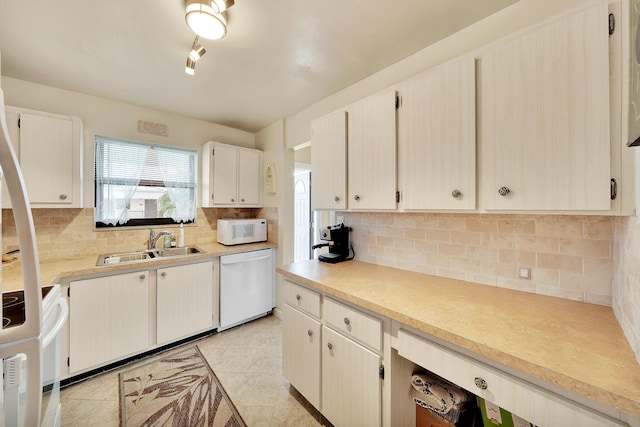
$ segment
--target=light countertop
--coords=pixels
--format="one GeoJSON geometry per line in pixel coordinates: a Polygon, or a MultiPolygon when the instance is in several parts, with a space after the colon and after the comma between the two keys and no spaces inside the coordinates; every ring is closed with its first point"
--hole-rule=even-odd
{"type": "MultiPolygon", "coordinates": [[[[153,267],[179,262],[199,260],[204,260],[220,256],[269,248],[278,246],[267,242],[247,244],[232,246],[225,246],[217,243],[201,244],[196,246],[204,251],[204,253],[190,255],[186,257],[160,258],[149,260],[104,266],[95,266],[99,255],[90,255],[74,258],[49,260],[40,262],[40,282],[42,286],[69,281],[76,277],[92,275],[99,275],[106,273],[153,267]]],[[[19,260],[2,269],[2,292],[23,289],[24,287],[22,276],[22,266],[19,260]]]]}
{"type": "Polygon", "coordinates": [[[610,307],[602,306],[417,273],[355,261],[331,264],[311,260],[280,267],[276,270],[291,280],[311,287],[406,325],[543,381],[550,383],[607,406],[640,418],[640,367],[610,307]]]}

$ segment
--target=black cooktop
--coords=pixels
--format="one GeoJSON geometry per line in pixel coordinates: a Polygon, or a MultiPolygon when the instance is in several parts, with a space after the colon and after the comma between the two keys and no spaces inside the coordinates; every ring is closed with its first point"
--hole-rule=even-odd
{"type": "MultiPolygon", "coordinates": [[[[8,328],[22,324],[25,320],[24,293],[22,289],[17,291],[11,291],[2,294],[2,309],[3,321],[2,328],[8,328]]],[[[42,298],[44,298],[53,287],[50,286],[42,288],[42,298]]]]}

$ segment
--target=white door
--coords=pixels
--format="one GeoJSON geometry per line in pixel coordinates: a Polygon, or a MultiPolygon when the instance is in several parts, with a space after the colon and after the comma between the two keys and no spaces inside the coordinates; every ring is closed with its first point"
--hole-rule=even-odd
{"type": "Polygon", "coordinates": [[[310,207],[310,170],[300,169],[296,169],[294,177],[294,192],[295,196],[294,215],[294,233],[295,237],[294,246],[294,262],[297,262],[310,259],[310,232],[311,228],[310,207]]]}

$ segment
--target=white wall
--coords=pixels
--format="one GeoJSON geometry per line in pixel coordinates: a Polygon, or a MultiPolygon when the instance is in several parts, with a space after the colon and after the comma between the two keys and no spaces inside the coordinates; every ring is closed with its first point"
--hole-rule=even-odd
{"type": "Polygon", "coordinates": [[[311,140],[310,125],[312,120],[391,86],[405,79],[463,54],[470,52],[523,28],[540,22],[556,14],[586,2],[588,0],[520,0],[512,5],[462,30],[443,40],[425,48],[413,55],[388,67],[373,75],[337,93],[326,98],[287,118],[285,131],[286,147],[291,148],[311,140]]]}
{"type": "Polygon", "coordinates": [[[77,116],[82,120],[84,127],[84,159],[83,163],[85,208],[93,206],[94,200],[93,176],[94,172],[94,135],[100,135],[170,145],[187,147],[199,150],[205,142],[212,140],[251,148],[255,147],[255,135],[244,131],[171,113],[155,110],[120,102],[33,83],[4,76],[1,83],[5,98],[5,104],[19,107],[71,116],[77,116]],[[166,125],[168,129],[168,137],[138,133],[138,119],[166,125]]]}
{"type": "MultiPolygon", "coordinates": [[[[276,177],[276,194],[263,194],[264,207],[278,207],[278,244],[276,264],[281,265],[292,263],[294,258],[294,234],[293,227],[294,201],[293,180],[294,158],[293,150],[285,148],[284,130],[285,122],[280,120],[264,128],[255,135],[256,147],[264,152],[263,157],[265,165],[272,161],[275,165],[276,177]]],[[[283,303],[282,288],[282,276],[277,274],[276,301],[276,306],[281,308],[283,303]]]]}

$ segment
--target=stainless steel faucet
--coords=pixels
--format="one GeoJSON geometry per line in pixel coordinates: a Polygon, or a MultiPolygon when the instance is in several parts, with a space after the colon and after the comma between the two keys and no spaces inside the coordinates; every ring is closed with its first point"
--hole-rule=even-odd
{"type": "Polygon", "coordinates": [[[148,243],[148,250],[150,250],[154,249],[158,239],[163,236],[173,234],[169,231],[165,230],[157,234],[155,232],[153,229],[150,229],[150,233],[148,243]]]}

